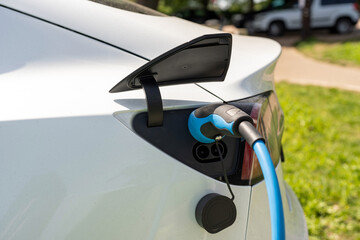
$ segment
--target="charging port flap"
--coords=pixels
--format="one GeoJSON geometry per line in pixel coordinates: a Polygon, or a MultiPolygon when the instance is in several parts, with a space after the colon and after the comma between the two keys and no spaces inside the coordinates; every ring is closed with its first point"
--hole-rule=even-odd
{"type": "Polygon", "coordinates": [[[163,112],[161,95],[158,87],[161,86],[203,82],[224,81],[230,62],[231,53],[232,35],[226,34],[214,34],[202,36],[179,46],[163,54],[144,65],[126,77],[111,89],[109,93],[121,92],[143,88],[146,96],[148,111],[148,127],[153,127],[162,126],[163,122],[163,112]]]}
{"type": "Polygon", "coordinates": [[[232,38],[231,34],[222,33],[220,34],[212,34],[202,36],[168,51],[139,68],[126,77],[111,89],[110,93],[120,92],[142,88],[142,84],[139,80],[145,76],[153,76],[159,86],[183,84],[188,83],[208,82],[215,81],[224,81],[230,61],[232,38]]]}

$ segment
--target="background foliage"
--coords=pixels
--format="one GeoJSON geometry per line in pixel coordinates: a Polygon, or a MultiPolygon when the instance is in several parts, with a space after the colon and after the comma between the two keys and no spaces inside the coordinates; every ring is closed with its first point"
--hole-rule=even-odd
{"type": "Polygon", "coordinates": [[[330,43],[322,42],[313,38],[299,43],[298,42],[296,48],[306,55],[314,58],[320,60],[343,65],[348,66],[355,66],[360,67],[360,41],[348,41],[344,42],[330,43]]]}
{"type": "Polygon", "coordinates": [[[283,165],[286,179],[296,193],[304,209],[311,240],[341,239],[356,240],[360,239],[360,105],[360,94],[352,92],[312,86],[302,86],[282,82],[276,85],[277,93],[285,115],[285,130],[283,141],[286,161],[283,165]]]}

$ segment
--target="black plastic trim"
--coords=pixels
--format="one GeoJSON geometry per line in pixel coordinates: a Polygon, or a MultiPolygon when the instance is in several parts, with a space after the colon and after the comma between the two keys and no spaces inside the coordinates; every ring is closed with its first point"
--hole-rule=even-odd
{"type": "Polygon", "coordinates": [[[285,162],[285,157],[283,149],[283,145],[281,144],[280,154],[281,162],[285,162]]]}
{"type": "Polygon", "coordinates": [[[153,127],[162,126],[163,122],[163,107],[161,95],[159,88],[157,85],[156,81],[153,76],[145,76],[140,79],[140,82],[145,92],[147,105],[148,115],[148,127],[153,127]]]}
{"type": "Polygon", "coordinates": [[[108,92],[113,93],[127,91],[141,88],[141,84],[138,82],[140,77],[150,74],[154,76],[159,86],[172,85],[203,82],[222,81],[224,80],[230,63],[232,44],[232,35],[227,33],[222,33],[218,34],[211,34],[202,36],[183,44],[168,51],[137,69],[122,80],[108,92]]]}
{"type": "MultiPolygon", "coordinates": [[[[194,152],[199,144],[191,135],[188,129],[187,120],[194,108],[187,108],[189,109],[166,110],[162,113],[164,113],[163,125],[160,127],[147,127],[147,113],[143,112],[136,114],[133,118],[131,128],[137,134],[157,148],[179,161],[195,170],[213,178],[218,179],[223,176],[222,168],[219,157],[214,155],[211,151],[211,149],[215,144],[203,144],[209,151],[209,156],[201,158],[194,152]]],[[[242,152],[240,152],[238,147],[242,140],[238,138],[224,138],[221,143],[227,151],[223,155],[226,172],[230,175],[235,174],[236,169],[239,167],[239,159],[241,158],[242,152]]]]}

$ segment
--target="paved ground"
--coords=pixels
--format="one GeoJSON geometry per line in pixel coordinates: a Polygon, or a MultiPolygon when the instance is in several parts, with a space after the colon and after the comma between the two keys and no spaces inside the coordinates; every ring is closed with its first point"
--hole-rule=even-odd
{"type": "MultiPolygon", "coordinates": [[[[333,87],[360,92],[360,68],[350,67],[345,67],[318,61],[305,56],[292,47],[295,42],[299,40],[299,33],[290,33],[283,37],[274,39],[282,44],[282,54],[275,70],[275,81],[285,81],[302,84],[309,84],[329,87],[333,87]]],[[[330,42],[353,40],[360,40],[360,20],[356,28],[352,34],[346,35],[329,34],[328,31],[324,30],[314,32],[314,36],[318,39],[330,42]]]]}
{"type": "Polygon", "coordinates": [[[321,62],[305,56],[292,47],[283,47],[282,54],[275,69],[275,81],[280,81],[284,80],[290,82],[302,84],[321,85],[319,86],[333,87],[360,92],[360,68],[343,67],[338,65],[321,62]]]}

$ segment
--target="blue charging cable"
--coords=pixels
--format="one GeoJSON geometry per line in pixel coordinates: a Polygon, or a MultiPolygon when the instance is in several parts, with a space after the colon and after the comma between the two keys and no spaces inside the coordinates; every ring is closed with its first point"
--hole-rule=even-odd
{"type": "Polygon", "coordinates": [[[215,142],[215,139],[220,136],[243,137],[253,149],[259,161],[264,177],[267,190],[269,203],[271,222],[272,240],[285,240],[285,230],[284,215],[281,195],[279,185],[274,166],[269,153],[264,142],[264,139],[253,125],[253,121],[251,117],[241,110],[234,106],[225,104],[212,104],[194,110],[189,116],[188,125],[190,132],[194,138],[200,142],[207,143],[215,142]]]}
{"type": "Polygon", "coordinates": [[[253,144],[253,148],[260,164],[264,177],[268,195],[269,204],[271,221],[272,239],[275,240],[285,240],[285,228],[283,208],[280,190],[279,185],[274,166],[269,153],[263,140],[258,140],[253,144]]]}

